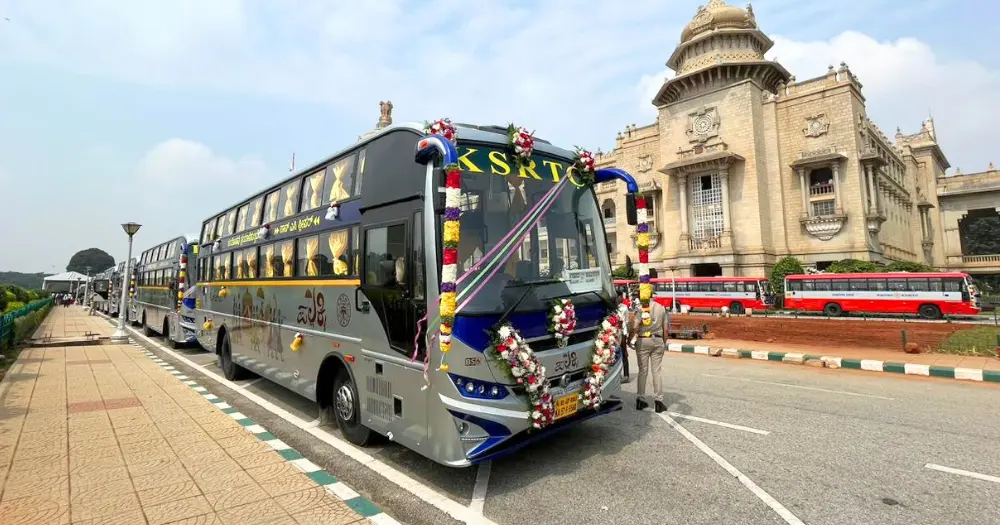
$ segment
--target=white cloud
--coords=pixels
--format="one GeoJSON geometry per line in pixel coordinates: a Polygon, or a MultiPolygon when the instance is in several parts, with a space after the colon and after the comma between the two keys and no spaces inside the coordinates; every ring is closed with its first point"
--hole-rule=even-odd
{"type": "Polygon", "coordinates": [[[799,42],[775,36],[775,47],[769,56],[774,57],[801,80],[824,74],[828,66],[846,62],[862,84],[869,114],[891,139],[898,125],[905,134],[919,131],[920,122],[933,113],[939,141],[952,164],[963,167],[966,172],[984,170],[992,155],[995,124],[1000,118],[1000,108],[995,101],[1000,99],[1000,73],[974,61],[941,59],[925,43],[913,38],[881,42],[859,32],[847,31],[827,41],[799,42]]]}
{"type": "Polygon", "coordinates": [[[172,138],[155,145],[139,161],[136,171],[142,180],[152,184],[165,187],[174,186],[185,190],[235,184],[258,183],[263,180],[267,172],[267,168],[259,158],[247,156],[236,160],[216,154],[207,145],[179,138],[172,138]]]}

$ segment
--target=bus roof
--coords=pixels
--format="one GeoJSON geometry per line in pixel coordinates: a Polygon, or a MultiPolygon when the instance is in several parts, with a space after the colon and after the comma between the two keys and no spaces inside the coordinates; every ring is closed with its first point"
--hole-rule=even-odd
{"type": "Polygon", "coordinates": [[[674,278],[666,277],[659,277],[651,280],[651,282],[669,282],[673,281],[684,282],[757,282],[768,279],[765,277],[736,277],[715,276],[711,277],[678,277],[674,278]]]}
{"type": "MultiPolygon", "coordinates": [[[[388,126],[371,135],[338,151],[334,154],[312,163],[290,175],[279,180],[222,209],[222,211],[212,214],[202,221],[202,224],[246,203],[280,188],[289,182],[320,169],[348,154],[365,147],[381,137],[398,130],[408,130],[420,136],[426,136],[424,123],[412,122],[405,122],[388,126]]],[[[484,126],[456,123],[454,125],[458,132],[459,142],[480,142],[502,144],[507,144],[506,127],[494,126],[484,126]]],[[[574,153],[568,150],[557,147],[546,141],[536,137],[534,151],[568,159],[574,159],[574,153]]],[[[201,240],[200,235],[191,238],[201,240]]]]}
{"type": "Polygon", "coordinates": [[[803,274],[787,275],[786,280],[793,280],[824,279],[877,278],[930,278],[963,277],[968,278],[969,274],[958,272],[874,272],[872,273],[833,273],[803,274]]]}

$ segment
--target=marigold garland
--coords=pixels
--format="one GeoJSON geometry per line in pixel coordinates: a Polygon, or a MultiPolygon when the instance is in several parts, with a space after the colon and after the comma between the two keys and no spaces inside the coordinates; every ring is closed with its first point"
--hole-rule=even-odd
{"type": "Polygon", "coordinates": [[[563,348],[567,346],[569,338],[575,329],[577,321],[574,304],[568,299],[561,299],[553,301],[549,316],[549,332],[554,334],[559,348],[563,348]]]}
{"type": "Polygon", "coordinates": [[[530,347],[523,339],[517,330],[508,323],[501,326],[494,334],[491,356],[500,368],[519,385],[524,387],[529,401],[530,413],[533,428],[540,429],[554,422],[555,412],[553,401],[545,377],[545,369],[530,347]]]}
{"type": "Polygon", "coordinates": [[[439,348],[442,354],[440,369],[447,372],[449,367],[445,357],[451,349],[451,339],[452,331],[455,320],[457,296],[456,291],[458,251],[460,236],[460,209],[461,191],[460,184],[461,172],[458,164],[448,164],[444,169],[446,176],[446,189],[443,232],[443,243],[442,264],[439,306],[440,315],[439,338],[439,348]]]}
{"type": "Polygon", "coordinates": [[[530,166],[531,158],[534,151],[535,139],[532,132],[530,132],[525,128],[517,126],[511,123],[507,129],[508,145],[513,150],[515,167],[519,170],[523,167],[530,166]]]}
{"type": "Polygon", "coordinates": [[[638,273],[639,277],[639,293],[642,313],[641,317],[643,326],[651,326],[650,307],[650,302],[652,295],[652,286],[650,282],[648,264],[649,260],[648,253],[650,240],[648,227],[646,202],[644,196],[638,196],[636,200],[637,236],[637,245],[639,257],[638,273]]]}
{"type": "Polygon", "coordinates": [[[601,322],[591,357],[590,365],[583,389],[579,397],[584,407],[591,408],[598,408],[603,401],[602,389],[608,371],[614,360],[616,350],[620,342],[623,321],[617,312],[612,312],[601,322]]]}

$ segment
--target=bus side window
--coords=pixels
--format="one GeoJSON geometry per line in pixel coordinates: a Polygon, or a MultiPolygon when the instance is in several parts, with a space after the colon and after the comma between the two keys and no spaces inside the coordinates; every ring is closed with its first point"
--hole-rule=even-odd
{"type": "Polygon", "coordinates": [[[831,287],[832,291],[848,291],[849,289],[848,281],[844,279],[838,279],[834,280],[831,280],[831,287]]]}
{"type": "Polygon", "coordinates": [[[866,279],[849,279],[850,287],[850,291],[868,291],[868,283],[866,279]]]}
{"type": "Polygon", "coordinates": [[[910,291],[914,291],[918,292],[925,291],[930,291],[928,279],[924,278],[910,278],[906,280],[907,282],[907,289],[910,291]]]}
{"type": "Polygon", "coordinates": [[[928,281],[929,287],[929,291],[936,292],[941,292],[943,289],[942,282],[942,278],[929,278],[928,281]]]}
{"type": "Polygon", "coordinates": [[[888,291],[906,291],[907,287],[907,283],[905,279],[888,279],[888,291]]]}
{"type": "Polygon", "coordinates": [[[962,279],[952,278],[943,279],[945,292],[959,292],[963,291],[962,279]]]}
{"type": "Polygon", "coordinates": [[[802,291],[812,291],[815,289],[814,285],[814,281],[808,280],[804,280],[806,281],[801,281],[802,287],[802,291]]]}
{"type": "Polygon", "coordinates": [[[792,280],[788,282],[788,290],[793,291],[802,291],[803,287],[802,285],[803,281],[799,280],[792,280]]]}
{"type": "Polygon", "coordinates": [[[814,281],[814,289],[817,291],[831,291],[831,281],[829,280],[822,279],[814,281]]]}
{"type": "Polygon", "coordinates": [[[867,279],[868,286],[867,290],[874,291],[887,291],[887,281],[884,279],[867,279]]]}

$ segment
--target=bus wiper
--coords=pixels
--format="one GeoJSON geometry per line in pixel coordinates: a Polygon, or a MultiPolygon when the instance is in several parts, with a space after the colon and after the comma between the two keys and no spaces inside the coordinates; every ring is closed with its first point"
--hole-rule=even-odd
{"type": "Polygon", "coordinates": [[[545,284],[554,284],[564,282],[560,279],[554,279],[551,278],[547,279],[541,279],[529,281],[512,282],[508,282],[505,286],[505,288],[514,287],[527,286],[531,287],[536,285],[545,284]]]}
{"type": "Polygon", "coordinates": [[[540,284],[549,284],[563,281],[556,279],[544,279],[542,280],[528,281],[512,284],[514,285],[508,284],[504,287],[517,286],[526,286],[524,291],[512,305],[501,316],[498,320],[495,326],[502,326],[511,313],[514,312],[532,290],[536,286],[540,284]]]}

